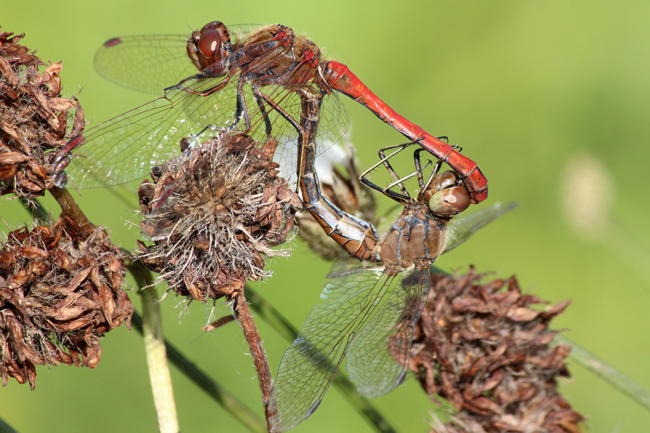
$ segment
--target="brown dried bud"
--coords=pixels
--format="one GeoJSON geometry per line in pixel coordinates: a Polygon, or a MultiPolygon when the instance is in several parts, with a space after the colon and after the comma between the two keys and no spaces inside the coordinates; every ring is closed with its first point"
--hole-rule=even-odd
{"type": "Polygon", "coordinates": [[[256,280],[271,275],[265,268],[264,256],[288,256],[289,250],[271,248],[285,242],[294,223],[293,207],[302,205],[296,194],[290,191],[285,180],[277,176],[279,165],[271,160],[278,142],[272,140],[260,146],[248,136],[224,134],[208,141],[161,166],[153,169],[153,182],[145,180],[139,188],[140,203],[146,218],[141,225],[145,235],[155,242],[153,246],[147,247],[140,242],[140,258],[148,268],[158,273],[177,294],[202,301],[227,296],[230,300],[250,280],[256,280]]]}
{"type": "Polygon", "coordinates": [[[26,227],[10,232],[0,251],[0,369],[4,386],[12,376],[20,383],[28,381],[34,389],[36,376],[35,365],[75,364],[93,368],[98,364],[101,355],[100,336],[125,322],[129,327],[133,309],[127,294],[120,286],[125,272],[120,250],[110,242],[108,234],[99,227],[85,240],[80,236],[81,231],[74,220],[63,214],[53,227],[39,226],[30,231],[26,227]]]}
{"type": "MultiPolygon", "coordinates": [[[[345,142],[343,146],[335,145],[322,155],[315,162],[322,194],[340,209],[347,213],[374,224],[376,223],[376,204],[371,189],[362,186],[358,180],[359,175],[354,146],[349,142],[345,142]]],[[[312,251],[328,261],[342,260],[349,258],[349,254],[329,236],[325,233],[320,225],[307,211],[296,213],[296,218],[299,228],[298,235],[312,251]]]]}
{"type": "Polygon", "coordinates": [[[61,63],[50,64],[43,73],[39,73],[38,66],[47,65],[18,42],[24,35],[14,35],[0,30],[0,195],[14,193],[19,196],[30,197],[43,196],[46,188],[50,186],[49,170],[56,152],[51,151],[63,147],[68,139],[80,133],[85,126],[83,111],[76,99],[67,99],[60,96],[61,80],[59,75],[62,68],[61,63]],[[65,134],[73,106],[76,110],[73,127],[65,134]]]}
{"type": "Polygon", "coordinates": [[[423,388],[433,400],[438,396],[446,398],[458,411],[444,424],[436,419],[433,431],[440,433],[463,432],[529,432],[538,431],[576,433],[580,431],[578,425],[584,418],[574,410],[558,392],[556,380],[558,376],[570,376],[564,361],[570,351],[570,346],[549,344],[557,332],[548,329],[550,320],[564,311],[570,301],[542,309],[533,309],[534,304],[546,303],[534,296],[522,294],[515,277],[482,283],[483,275],[477,275],[472,267],[467,275],[458,278],[433,273],[428,297],[415,331],[409,368],[414,371],[423,388]]]}

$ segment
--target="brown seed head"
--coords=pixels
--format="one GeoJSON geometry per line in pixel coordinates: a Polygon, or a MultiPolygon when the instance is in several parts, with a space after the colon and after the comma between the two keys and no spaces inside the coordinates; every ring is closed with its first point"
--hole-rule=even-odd
{"type": "Polygon", "coordinates": [[[227,296],[231,298],[250,280],[257,280],[271,274],[264,270],[265,262],[263,256],[288,255],[289,251],[271,249],[286,241],[293,225],[293,205],[301,205],[296,195],[289,190],[284,179],[277,177],[278,165],[271,160],[278,142],[272,140],[259,147],[255,141],[244,135],[225,134],[209,140],[196,149],[186,151],[183,155],[153,170],[153,182],[144,180],[139,189],[141,207],[147,217],[141,225],[144,233],[155,243],[149,247],[140,242],[140,257],[148,268],[156,272],[180,295],[203,301],[227,296]]]}
{"type": "Polygon", "coordinates": [[[62,98],[60,94],[61,82],[59,74],[62,68],[61,63],[50,64],[43,73],[39,73],[38,67],[45,64],[26,47],[18,44],[23,35],[14,36],[10,33],[0,31],[0,195],[14,193],[19,196],[28,197],[42,196],[50,183],[49,173],[55,154],[52,150],[59,149],[72,137],[80,133],[85,126],[83,112],[76,99],[62,98]],[[65,133],[73,106],[76,110],[72,129],[65,133]]]}
{"type": "Polygon", "coordinates": [[[546,302],[535,296],[522,294],[515,277],[482,283],[483,275],[477,275],[472,267],[468,274],[460,277],[433,274],[428,298],[415,331],[409,368],[415,372],[423,388],[431,397],[440,396],[448,400],[458,411],[447,423],[437,423],[433,432],[548,432],[577,433],[583,417],[573,410],[557,390],[556,377],[569,375],[564,360],[570,352],[570,346],[550,344],[557,331],[548,330],[550,320],[563,312],[570,302],[566,301],[557,305],[540,309],[532,307],[546,302]]]}
{"type": "Polygon", "coordinates": [[[95,368],[101,356],[100,336],[125,322],[129,327],[133,308],[125,291],[120,288],[124,272],[120,250],[111,243],[106,232],[99,227],[87,238],[83,238],[77,223],[63,214],[53,227],[39,226],[30,231],[26,227],[10,232],[0,251],[0,371],[5,386],[11,376],[21,383],[28,381],[33,389],[36,377],[35,365],[75,364],[95,368]]]}

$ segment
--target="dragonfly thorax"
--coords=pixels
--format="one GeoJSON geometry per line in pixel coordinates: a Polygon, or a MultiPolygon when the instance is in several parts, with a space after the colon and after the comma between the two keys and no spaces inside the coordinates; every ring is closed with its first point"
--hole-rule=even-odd
{"type": "Polygon", "coordinates": [[[426,205],[421,203],[415,203],[406,207],[400,217],[391,227],[380,246],[379,255],[386,268],[386,272],[390,274],[397,274],[413,264],[417,267],[428,267],[441,253],[445,244],[445,232],[447,221],[433,216],[426,205]]]}

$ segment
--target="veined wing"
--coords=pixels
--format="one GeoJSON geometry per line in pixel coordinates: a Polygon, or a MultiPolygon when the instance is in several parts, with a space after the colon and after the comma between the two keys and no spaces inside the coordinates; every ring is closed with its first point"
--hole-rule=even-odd
{"type": "MultiPolygon", "coordinates": [[[[225,64],[234,58],[246,61],[245,50],[252,49],[250,45],[242,49],[242,55],[223,60],[224,76],[205,78],[197,75],[184,79],[181,88],[170,90],[163,96],[90,129],[83,134],[84,144],[75,149],[65,170],[68,178],[78,188],[89,188],[115,185],[144,177],[154,165],[164,162],[180,152],[179,143],[182,137],[193,136],[195,143],[210,137],[212,131],[234,130],[247,134],[263,144],[270,136],[278,138],[280,145],[276,153],[287,167],[297,167],[297,150],[290,145],[297,142],[298,132],[285,116],[300,122],[301,107],[299,94],[286,87],[277,85],[265,86],[257,89],[285,111],[283,116],[253,92],[253,88],[247,77],[242,77],[239,65],[225,64]],[[217,88],[221,88],[207,96],[197,95],[217,88]]],[[[337,97],[328,97],[333,109],[321,113],[322,125],[318,137],[326,137],[318,150],[319,155],[341,136],[347,124],[347,113],[337,97]]]]}
{"type": "MultiPolygon", "coordinates": [[[[154,165],[163,162],[180,153],[179,144],[181,138],[193,135],[198,137],[200,133],[207,132],[206,128],[224,128],[232,123],[234,115],[229,109],[215,110],[215,106],[232,104],[232,98],[228,95],[233,92],[236,84],[228,83],[222,90],[208,97],[199,97],[183,90],[174,90],[161,97],[87,130],[83,135],[85,143],[71,153],[72,159],[65,170],[68,178],[76,188],[89,188],[109,186],[128,182],[146,176],[154,165]]],[[[216,79],[209,82],[217,83],[216,79]]]]}
{"type": "Polygon", "coordinates": [[[164,89],[174,85],[180,81],[199,72],[190,59],[185,48],[189,35],[139,35],[137,36],[128,36],[110,39],[99,48],[94,57],[94,66],[97,73],[104,78],[119,85],[136,90],[161,95],[164,89]]]}
{"type": "Polygon", "coordinates": [[[446,242],[443,254],[450,251],[465,242],[477,232],[478,230],[512,210],[519,206],[513,202],[502,203],[498,202],[491,206],[469,214],[465,214],[461,217],[454,217],[447,226],[446,242]]]}
{"type": "MultiPolygon", "coordinates": [[[[420,316],[423,303],[423,297],[429,285],[431,268],[426,268],[420,271],[414,269],[401,275],[387,291],[385,302],[363,329],[356,335],[351,343],[346,357],[348,373],[360,393],[369,397],[378,397],[389,392],[402,382],[406,374],[409,360],[413,329],[420,316]]],[[[456,218],[447,226],[446,234],[446,252],[466,241],[478,230],[516,207],[514,203],[502,204],[498,203],[462,218],[456,218]]]]}
{"type": "Polygon", "coordinates": [[[348,374],[360,393],[368,397],[375,398],[386,394],[402,383],[407,373],[414,328],[415,324],[420,318],[424,295],[429,281],[429,268],[420,271],[415,269],[401,274],[390,281],[390,287],[387,287],[384,302],[362,330],[354,337],[346,356],[346,362],[348,374]]]}
{"type": "Polygon", "coordinates": [[[272,395],[276,405],[277,413],[270,422],[279,431],[284,431],[294,427],[311,415],[315,411],[328,388],[351,342],[357,334],[369,321],[379,306],[385,302],[388,291],[396,279],[383,274],[380,268],[368,270],[359,269],[356,273],[351,272],[342,278],[336,278],[329,283],[321,294],[322,302],[313,308],[296,339],[284,355],[281,362],[272,395]]]}
{"type": "MultiPolygon", "coordinates": [[[[320,113],[317,132],[317,144],[316,155],[320,156],[341,139],[346,132],[349,125],[349,120],[346,109],[337,94],[333,93],[324,98],[320,113]]],[[[274,159],[281,167],[282,176],[288,178],[293,174],[295,180],[298,158],[297,133],[291,128],[287,121],[283,133],[277,137],[279,143],[274,159]]],[[[299,122],[302,110],[300,97],[299,93],[291,92],[283,99],[276,98],[284,110],[299,122]]],[[[267,93],[266,87],[262,92],[267,93]]],[[[274,89],[275,93],[281,93],[274,89]]]]}
{"type": "MultiPolygon", "coordinates": [[[[135,90],[161,95],[164,89],[174,85],[182,80],[199,72],[188,56],[186,48],[190,34],[174,34],[172,35],[137,35],[112,38],[105,42],[97,51],[94,58],[94,66],[97,73],[106,79],[119,85],[135,90]]],[[[255,29],[254,25],[228,26],[231,36],[231,43],[237,44],[244,40],[249,33],[255,29]]]]}

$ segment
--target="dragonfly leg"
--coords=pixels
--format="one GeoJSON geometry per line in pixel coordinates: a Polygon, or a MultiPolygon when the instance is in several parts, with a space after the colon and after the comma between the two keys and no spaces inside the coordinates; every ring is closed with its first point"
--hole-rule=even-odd
{"type": "Polygon", "coordinates": [[[264,102],[260,99],[256,93],[254,93],[254,98],[258,106],[264,120],[265,124],[266,139],[269,140],[271,136],[272,132],[272,127],[271,122],[268,116],[264,102]]]}
{"type": "Polygon", "coordinates": [[[313,95],[301,94],[303,109],[299,123],[268,96],[255,87],[253,91],[259,101],[267,104],[291,124],[296,130],[298,134],[299,152],[299,160],[297,169],[303,204],[306,210],[310,212],[328,235],[338,243],[353,257],[363,260],[370,260],[376,257],[375,247],[378,241],[378,235],[374,227],[369,223],[344,212],[322,195],[317,175],[314,168],[316,140],[316,135],[322,96],[314,98],[313,95]]]}
{"type": "MultiPolygon", "coordinates": [[[[419,186],[421,191],[428,189],[431,182],[440,169],[442,164],[442,160],[438,159],[434,167],[432,172],[425,183],[423,182],[422,173],[423,170],[426,166],[423,168],[421,165],[421,160],[420,153],[426,149],[420,148],[414,151],[414,160],[417,172],[418,172],[418,180],[419,186]]],[[[431,162],[429,160],[428,166],[431,162]]]]}
{"type": "Polygon", "coordinates": [[[359,176],[359,181],[365,185],[382,193],[402,203],[408,202],[412,199],[402,182],[415,174],[410,175],[405,178],[400,178],[388,160],[408,147],[419,142],[419,140],[415,140],[410,142],[396,145],[387,146],[379,150],[380,161],[375,164],[365,171],[359,176]],[[372,182],[368,177],[369,173],[376,169],[379,165],[384,165],[395,181],[386,187],[381,187],[372,182]],[[390,190],[392,187],[399,185],[401,193],[390,190]],[[388,155],[386,155],[386,151],[394,149],[397,149],[388,155]]]}
{"type": "Polygon", "coordinates": [[[203,74],[198,74],[187,78],[175,85],[164,89],[165,94],[173,90],[181,90],[186,92],[192,94],[203,97],[209,96],[216,92],[217,92],[224,88],[228,83],[234,74],[235,73],[231,73],[225,76],[223,81],[212,87],[205,90],[199,91],[190,88],[183,85],[186,81],[204,79],[203,74]]]}
{"type": "MultiPolygon", "coordinates": [[[[264,103],[271,99],[264,94],[255,86],[253,88],[253,96],[259,108],[265,123],[265,131],[267,136],[267,140],[270,139],[272,132],[272,128],[271,121],[268,116],[264,103]]],[[[290,122],[295,128],[295,119],[289,120],[288,117],[292,117],[282,110],[281,110],[279,106],[273,102],[271,106],[272,108],[290,122]]]]}
{"type": "MultiPolygon", "coordinates": [[[[300,135],[302,128],[298,122],[288,113],[274,101],[268,96],[256,88],[253,88],[253,92],[256,97],[258,104],[266,103],[292,125],[298,132],[300,135]]],[[[264,116],[265,118],[267,133],[268,134],[271,128],[270,122],[268,116],[264,116]]]]}
{"type": "Polygon", "coordinates": [[[372,112],[384,122],[391,126],[408,138],[414,140],[420,137],[420,144],[437,158],[442,159],[461,177],[470,194],[472,203],[479,203],[487,198],[487,180],[475,162],[461,154],[452,146],[430,135],[419,126],[411,122],[396,112],[376,95],[343,64],[330,60],[323,69],[323,79],[332,89],[340,92],[360,103],[372,112]]]}
{"type": "Polygon", "coordinates": [[[247,108],[245,99],[243,93],[243,86],[246,82],[240,78],[237,88],[236,107],[235,114],[232,122],[224,129],[229,130],[234,129],[241,119],[244,118],[247,130],[249,130],[251,126],[250,123],[250,116],[247,108]]]}

